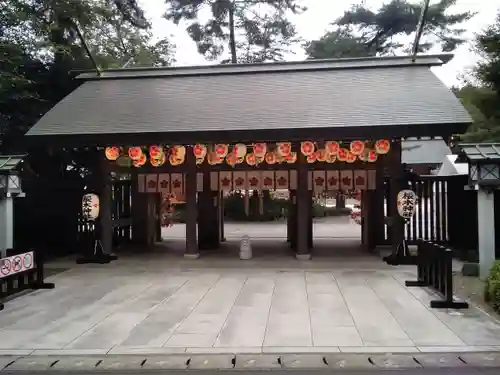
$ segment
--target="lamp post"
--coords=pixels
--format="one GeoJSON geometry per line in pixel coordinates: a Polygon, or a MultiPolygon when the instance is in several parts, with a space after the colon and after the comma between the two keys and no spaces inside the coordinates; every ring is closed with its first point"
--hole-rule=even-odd
{"type": "Polygon", "coordinates": [[[14,247],[14,198],[24,196],[21,185],[21,179],[15,170],[2,170],[0,173],[0,257],[6,257],[6,250],[14,247]]]}

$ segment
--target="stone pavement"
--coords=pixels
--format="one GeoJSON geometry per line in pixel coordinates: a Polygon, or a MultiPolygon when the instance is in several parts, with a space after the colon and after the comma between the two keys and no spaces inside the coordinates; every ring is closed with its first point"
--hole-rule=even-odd
{"type": "Polygon", "coordinates": [[[359,239],[341,238],[333,242],[317,240],[312,261],[299,262],[288,253],[282,241],[264,240],[252,242],[262,256],[248,261],[237,259],[237,243],[228,242],[220,252],[204,253],[198,261],[185,259],[174,252],[175,241],[150,249],[137,249],[123,254],[118,261],[105,265],[76,265],[73,260],[62,260],[48,266],[71,269],[48,278],[57,285],[54,290],[37,291],[8,302],[0,315],[0,355],[142,355],[187,353],[191,354],[328,353],[418,353],[500,351],[500,323],[473,307],[464,311],[431,310],[428,306],[433,296],[425,289],[404,287],[404,280],[415,279],[415,267],[389,267],[376,256],[370,256],[359,250],[359,239]]]}

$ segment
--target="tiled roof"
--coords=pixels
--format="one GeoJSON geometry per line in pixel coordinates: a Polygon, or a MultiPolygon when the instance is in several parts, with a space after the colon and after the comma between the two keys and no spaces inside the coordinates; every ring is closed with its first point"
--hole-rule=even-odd
{"type": "Polygon", "coordinates": [[[459,157],[459,161],[467,161],[473,164],[478,162],[487,161],[500,162],[500,143],[470,143],[468,144],[460,144],[461,153],[459,157]]]}
{"type": "Polygon", "coordinates": [[[409,138],[402,141],[402,162],[406,164],[442,164],[446,156],[452,153],[450,149],[442,138],[428,139],[413,139],[409,138]]]}
{"type": "Polygon", "coordinates": [[[0,155],[0,173],[3,172],[7,172],[17,167],[17,165],[21,162],[24,157],[24,155],[0,155]]]}

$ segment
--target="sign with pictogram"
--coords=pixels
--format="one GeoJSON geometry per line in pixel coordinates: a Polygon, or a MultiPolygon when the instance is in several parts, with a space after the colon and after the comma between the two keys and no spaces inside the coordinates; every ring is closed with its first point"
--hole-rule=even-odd
{"type": "Polygon", "coordinates": [[[21,254],[17,255],[0,259],[0,278],[3,278],[9,276],[29,270],[34,268],[34,252],[28,252],[21,254]]]}

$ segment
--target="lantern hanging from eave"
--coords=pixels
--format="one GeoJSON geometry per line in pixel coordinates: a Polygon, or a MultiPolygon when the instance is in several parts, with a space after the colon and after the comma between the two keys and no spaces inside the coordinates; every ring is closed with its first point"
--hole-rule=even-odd
{"type": "Polygon", "coordinates": [[[186,150],[185,146],[181,145],[175,145],[171,147],[170,153],[176,160],[180,160],[184,161],[186,152],[186,150]]]}
{"type": "Polygon", "coordinates": [[[151,158],[150,161],[151,165],[154,167],[159,167],[165,164],[166,160],[166,155],[163,153],[161,153],[161,155],[159,159],[155,158],[151,158]]]}
{"type": "Polygon", "coordinates": [[[276,163],[281,163],[285,162],[285,157],[280,155],[277,153],[275,154],[276,158],[276,163]]]}
{"type": "Polygon", "coordinates": [[[92,193],[88,193],[82,196],[82,215],[85,220],[93,221],[97,219],[99,215],[100,208],[100,204],[98,195],[92,193]]]}
{"type": "Polygon", "coordinates": [[[256,165],[263,163],[265,159],[265,156],[260,156],[262,157],[256,156],[255,159],[256,165]]]}
{"type": "Polygon", "coordinates": [[[307,157],[311,155],[315,152],[315,145],[313,142],[309,141],[303,141],[305,142],[301,142],[301,153],[305,156],[307,157]]]}
{"type": "Polygon", "coordinates": [[[335,163],[336,159],[337,159],[337,155],[327,155],[326,160],[327,163],[335,163]]]}
{"type": "Polygon", "coordinates": [[[349,151],[347,155],[346,162],[349,163],[353,163],[357,160],[357,156],[353,154],[353,153],[349,151]]]}
{"type": "Polygon", "coordinates": [[[284,157],[289,156],[292,150],[292,146],[290,142],[280,142],[276,144],[276,152],[278,156],[284,157]]]}
{"type": "Polygon", "coordinates": [[[297,158],[297,153],[295,152],[291,152],[290,154],[285,157],[285,161],[289,164],[292,164],[296,162],[297,158]]]}
{"type": "Polygon", "coordinates": [[[128,152],[129,158],[134,161],[137,161],[141,159],[141,158],[144,154],[141,148],[141,147],[136,146],[128,148],[128,152]]]}
{"type": "Polygon", "coordinates": [[[207,161],[209,165],[213,165],[217,164],[217,157],[213,151],[209,151],[207,155],[207,161]]]}
{"type": "Polygon", "coordinates": [[[391,144],[390,140],[384,139],[380,139],[375,142],[375,151],[379,154],[386,154],[389,152],[391,145],[391,144]]]}
{"type": "Polygon", "coordinates": [[[207,147],[203,144],[197,144],[193,146],[193,153],[196,159],[204,159],[207,153],[207,147]]]}
{"type": "Polygon", "coordinates": [[[236,162],[236,164],[241,164],[245,161],[245,157],[237,157],[236,162]]]}
{"type": "Polygon", "coordinates": [[[370,150],[366,155],[365,161],[372,163],[377,161],[378,157],[378,155],[376,151],[372,150],[370,150]]]}
{"type": "Polygon", "coordinates": [[[265,160],[267,164],[271,164],[271,165],[276,163],[277,162],[277,158],[275,153],[273,152],[267,152],[265,156],[265,160]]]}
{"type": "Polygon", "coordinates": [[[149,155],[151,159],[161,159],[162,155],[164,154],[163,149],[163,147],[159,145],[151,145],[149,148],[149,155]]]}
{"type": "Polygon", "coordinates": [[[229,151],[229,146],[226,144],[216,144],[214,147],[214,151],[217,157],[221,158],[222,159],[226,157],[229,151]]]}
{"type": "Polygon", "coordinates": [[[245,158],[247,164],[251,166],[254,166],[256,163],[256,158],[254,154],[252,153],[248,154],[247,154],[245,158]]]}
{"type": "Polygon", "coordinates": [[[338,152],[340,148],[340,144],[338,142],[334,141],[327,141],[325,144],[325,148],[327,155],[337,155],[338,152]]]}
{"type": "Polygon", "coordinates": [[[327,154],[325,149],[318,149],[320,150],[316,151],[316,155],[317,161],[321,162],[325,162],[327,157],[327,154]]]}
{"type": "Polygon", "coordinates": [[[237,162],[237,157],[235,153],[233,152],[228,153],[228,154],[225,159],[227,164],[233,167],[234,167],[237,162]]]}
{"type": "Polygon", "coordinates": [[[241,143],[238,143],[234,145],[233,150],[237,158],[243,158],[246,156],[247,152],[247,147],[245,144],[241,143]]]}
{"type": "Polygon", "coordinates": [[[205,159],[206,158],[196,158],[196,165],[200,165],[203,164],[203,163],[205,159]]]}
{"type": "Polygon", "coordinates": [[[312,153],[312,154],[306,157],[307,163],[315,163],[317,160],[317,155],[316,153],[312,153]]]}
{"type": "Polygon", "coordinates": [[[347,160],[349,152],[349,150],[345,148],[340,148],[337,153],[337,160],[343,162],[344,162],[347,160]]]}
{"type": "Polygon", "coordinates": [[[120,156],[120,148],[116,146],[112,146],[110,147],[106,147],[105,151],[105,155],[108,160],[112,161],[116,161],[120,156]]]}
{"type": "Polygon", "coordinates": [[[266,143],[265,143],[259,142],[261,143],[255,143],[252,145],[253,153],[254,154],[256,158],[256,162],[258,162],[257,158],[264,158],[267,151],[267,147],[266,143]]]}
{"type": "Polygon", "coordinates": [[[355,140],[350,143],[350,151],[352,154],[357,156],[360,155],[364,152],[365,146],[365,142],[360,140],[355,140]]]}
{"type": "Polygon", "coordinates": [[[142,153],[140,158],[137,160],[133,160],[132,163],[134,167],[140,167],[146,164],[147,160],[146,154],[144,153],[142,153]]]}

